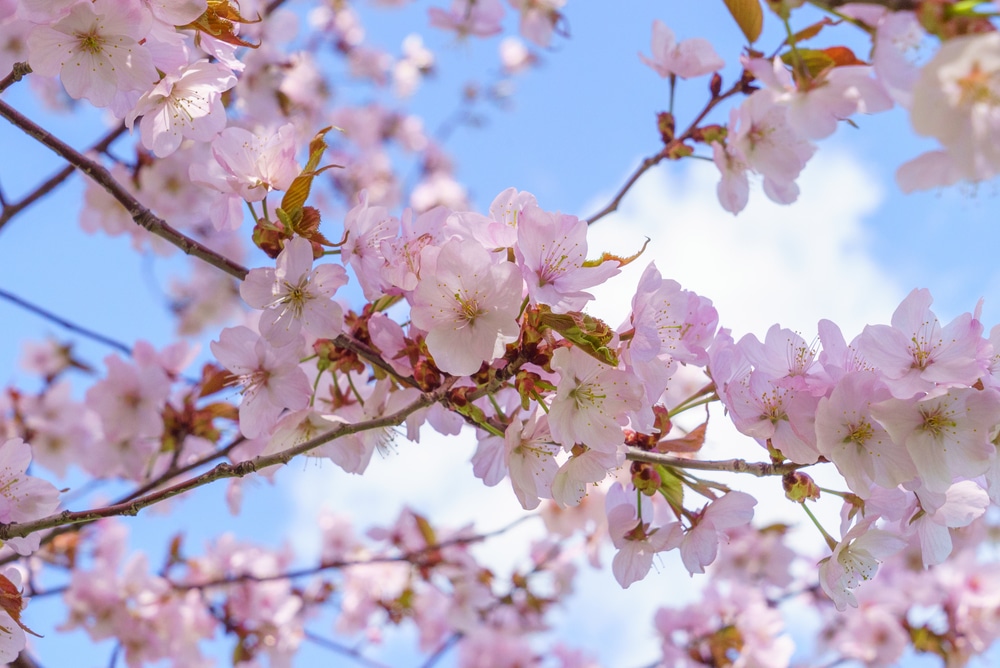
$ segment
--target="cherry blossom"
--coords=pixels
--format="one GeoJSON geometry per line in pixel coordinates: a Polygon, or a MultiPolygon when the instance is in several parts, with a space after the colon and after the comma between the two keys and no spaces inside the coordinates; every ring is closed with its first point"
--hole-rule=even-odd
{"type": "MultiPolygon", "coordinates": [[[[54,512],[59,504],[59,491],[49,482],[26,474],[31,458],[31,447],[20,438],[12,438],[4,441],[0,446],[0,523],[23,522],[41,518],[54,512]]],[[[27,555],[38,549],[41,536],[36,533],[25,537],[8,539],[5,544],[21,555],[27,555]]]]}
{"type": "Polygon", "coordinates": [[[229,69],[219,64],[200,61],[187,67],[179,73],[166,76],[140,98],[135,107],[125,118],[126,125],[131,129],[137,117],[142,116],[140,127],[143,145],[161,158],[171,154],[179,148],[183,139],[210,141],[226,127],[227,120],[220,94],[236,85],[236,78],[229,69]]]}
{"type": "Polygon", "coordinates": [[[74,98],[85,98],[98,107],[110,106],[120,95],[131,92],[141,93],[150,89],[158,78],[150,53],[140,43],[151,26],[151,15],[135,0],[96,0],[92,3],[80,2],[73,5],[66,16],[49,26],[39,26],[28,36],[29,61],[34,71],[49,76],[59,75],[68,94],[74,98]]]}
{"type": "Polygon", "coordinates": [[[236,327],[223,330],[218,341],[212,341],[211,346],[213,354],[232,372],[243,389],[243,398],[240,404],[240,429],[246,437],[253,438],[266,434],[274,425],[285,408],[294,410],[304,408],[313,394],[305,373],[298,366],[298,347],[295,343],[280,347],[275,347],[246,327],[236,327]]]}
{"type": "Polygon", "coordinates": [[[994,177],[1000,167],[1000,153],[996,152],[994,139],[998,131],[998,72],[1000,68],[1000,35],[996,32],[955,38],[944,42],[931,60],[921,69],[919,78],[913,88],[911,120],[914,130],[919,134],[936,138],[943,145],[943,152],[931,152],[901,167],[898,177],[901,187],[910,190],[954,183],[959,180],[979,181],[994,177]],[[935,177],[930,179],[920,177],[917,167],[925,164],[933,155],[935,160],[935,177]]]}
{"type": "Polygon", "coordinates": [[[884,530],[871,528],[871,521],[856,524],[848,530],[834,548],[831,556],[824,559],[819,566],[820,583],[824,591],[834,602],[838,610],[843,610],[848,606],[859,607],[854,591],[865,581],[871,580],[877,571],[880,561],[904,547],[906,543],[902,539],[884,530]]]}
{"type": "Polygon", "coordinates": [[[591,448],[607,453],[614,453],[625,443],[621,429],[629,411],[636,411],[641,407],[642,389],[640,384],[626,372],[604,364],[575,348],[560,348],[553,353],[552,366],[560,375],[557,393],[549,409],[549,426],[554,439],[568,449],[581,442],[591,448]]]}
{"type": "Polygon", "coordinates": [[[460,375],[475,373],[485,361],[489,363],[503,354],[505,345],[515,339],[519,330],[516,321],[521,302],[521,278],[511,263],[496,263],[480,244],[469,241],[452,240],[442,246],[436,260],[436,268],[426,268],[414,293],[411,317],[415,325],[427,331],[426,343],[437,367],[449,373],[460,375]]]}
{"type": "Polygon", "coordinates": [[[286,345],[296,340],[301,330],[317,338],[334,338],[343,328],[343,311],[339,304],[330,300],[336,291],[347,283],[346,270],[340,265],[329,263],[312,268],[313,252],[311,242],[298,236],[288,241],[276,261],[276,269],[265,268],[252,270],[239,288],[241,295],[250,307],[263,309],[259,324],[260,334],[274,346],[286,345]]]}
{"type": "Polygon", "coordinates": [[[651,59],[640,53],[640,59],[654,70],[662,77],[677,76],[683,79],[701,76],[723,68],[725,64],[708,41],[702,38],[695,38],[676,42],[674,32],[660,20],[654,20],[652,32],[651,59]]]}

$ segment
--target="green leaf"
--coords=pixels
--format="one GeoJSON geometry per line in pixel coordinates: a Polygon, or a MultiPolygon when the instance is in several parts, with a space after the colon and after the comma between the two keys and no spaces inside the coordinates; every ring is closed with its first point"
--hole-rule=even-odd
{"type": "Polygon", "coordinates": [[[323,154],[328,146],[324,139],[325,134],[334,128],[330,126],[318,132],[310,142],[309,147],[309,157],[306,165],[300,174],[295,178],[283,196],[281,207],[286,213],[289,219],[295,224],[301,219],[302,209],[309,195],[313,178],[325,170],[337,166],[331,165],[317,169],[323,154]]]}
{"type": "Polygon", "coordinates": [[[656,465],[661,478],[660,492],[678,515],[680,514],[683,508],[683,485],[681,479],[677,475],[672,468],[662,465],[656,465]]]}
{"type": "Polygon", "coordinates": [[[763,12],[759,0],[724,0],[725,5],[750,44],[754,43],[762,32],[763,18],[763,12]]]}
{"type": "Polygon", "coordinates": [[[538,316],[538,323],[540,328],[544,327],[554,330],[573,343],[581,350],[601,362],[615,367],[619,366],[616,353],[611,349],[607,347],[614,335],[613,330],[605,323],[599,319],[580,312],[573,312],[562,314],[552,313],[547,306],[540,305],[538,316]]]}

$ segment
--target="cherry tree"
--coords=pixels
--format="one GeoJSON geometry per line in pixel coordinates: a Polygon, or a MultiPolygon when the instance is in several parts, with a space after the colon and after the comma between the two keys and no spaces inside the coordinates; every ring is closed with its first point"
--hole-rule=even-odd
{"type": "MultiPolygon", "coordinates": [[[[65,634],[111,665],[282,666],[334,660],[356,665],[595,666],[611,661],[587,635],[559,627],[586,572],[594,569],[603,588],[626,588],[657,599],[655,614],[627,621],[653,641],[626,659],[667,666],[895,665],[919,655],[955,667],[988,654],[1000,634],[995,502],[1000,501],[1000,328],[983,322],[983,302],[954,317],[939,316],[929,289],[917,287],[880,320],[852,332],[827,319],[803,333],[775,324],[759,335],[734,330],[709,296],[686,288],[645,245],[607,249],[593,241],[657,165],[695,163],[716,181],[716,206],[738,217],[757,198],[793,207],[804,194],[805,172],[842,135],[893,109],[917,135],[895,174],[900,191],[983,187],[1000,168],[1000,4],[984,0],[726,0],[704,4],[734,39],[713,41],[672,27],[670,5],[641,27],[629,55],[663,102],[648,110],[646,155],[587,217],[564,213],[515,182],[487,194],[475,191],[452,146],[459,134],[480,137],[517,97],[514,82],[540,80],[577,36],[566,0],[454,0],[448,6],[392,0],[307,2],[211,0],[0,0],[0,115],[5,119],[3,156],[19,173],[0,172],[0,244],[75,182],[79,195],[54,223],[79,226],[108,247],[122,237],[166,270],[159,321],[131,340],[28,299],[15,284],[0,291],[5,302],[45,320],[57,335],[24,343],[19,362],[27,377],[13,380],[0,398],[0,660],[16,667],[66,661],[65,634]],[[385,461],[426,458],[430,440],[469,445],[442,450],[468,480],[433,479],[443,498],[475,520],[466,483],[489,487],[524,512],[504,525],[453,522],[406,504],[388,521],[373,521],[372,509],[391,484],[405,498],[413,477],[389,481],[385,461]],[[365,497],[334,508],[316,508],[290,541],[256,515],[305,463],[337,471],[337,485],[360,478],[365,497]],[[434,118],[411,100],[447,73],[475,61],[449,115],[434,118]],[[599,291],[633,270],[639,275],[617,322],[601,316],[599,291]],[[59,162],[56,171],[24,186],[22,149],[59,162]],[[379,43],[372,27],[402,16],[409,32],[397,47],[379,43]],[[795,513],[800,526],[760,518],[775,504],[795,513]],[[696,593],[684,601],[662,587],[690,578],[696,593]],[[485,44],[490,62],[462,57],[485,44]],[[223,505],[238,533],[213,516],[223,505]]],[[[603,128],[583,140],[597,150],[615,134],[603,128]]],[[[606,32],[622,28],[609,4],[606,32]]],[[[712,244],[684,251],[711,258],[712,244]]]]}

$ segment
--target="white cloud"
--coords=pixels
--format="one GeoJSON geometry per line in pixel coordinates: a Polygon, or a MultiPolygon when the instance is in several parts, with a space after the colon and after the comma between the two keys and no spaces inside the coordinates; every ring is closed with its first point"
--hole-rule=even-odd
{"type": "MultiPolygon", "coordinates": [[[[649,261],[654,260],[663,277],[676,279],[684,287],[713,300],[723,326],[732,328],[735,339],[750,331],[761,337],[774,322],[799,331],[810,341],[818,319],[827,318],[839,323],[848,339],[870,322],[886,322],[906,292],[868,256],[864,218],[875,210],[883,196],[874,175],[851,155],[831,149],[821,151],[800,177],[801,197],[794,206],[772,204],[761,192],[752,192],[749,207],[736,218],[722,210],[716,198],[717,170],[711,165],[691,165],[687,170],[671,166],[645,175],[625,197],[620,210],[594,225],[589,240],[591,257],[604,250],[631,255],[649,236],[650,244],[643,256],[612,281],[595,291],[596,304],[611,305],[608,318],[615,326],[628,314],[632,289],[649,261]]],[[[586,211],[597,210],[606,204],[610,197],[596,199],[586,211]]]]}
{"type": "MultiPolygon", "coordinates": [[[[813,339],[817,319],[829,318],[840,324],[849,339],[868,322],[887,322],[905,292],[868,256],[864,217],[874,211],[882,196],[873,175],[852,156],[827,149],[819,154],[800,179],[802,195],[796,206],[780,207],[754,192],[749,208],[736,219],[722,211],[715,198],[715,173],[711,166],[676,167],[647,174],[627,196],[620,211],[591,228],[590,256],[605,250],[628,256],[641,246],[646,236],[652,239],[645,255],[613,282],[594,291],[598,298],[592,312],[616,327],[627,316],[635,283],[649,261],[654,259],[662,274],[713,300],[724,324],[738,338],[749,331],[761,336],[775,321],[813,339]]],[[[316,549],[315,517],[320,506],[355,515],[359,523],[390,523],[402,504],[410,504],[437,522],[454,526],[474,521],[480,530],[496,529],[520,515],[520,509],[507,483],[488,489],[472,476],[469,460],[474,449],[471,436],[449,439],[427,431],[421,444],[400,443],[397,454],[381,460],[376,457],[365,477],[349,476],[331,465],[298,473],[291,486],[296,512],[292,527],[300,547],[316,549]]],[[[566,642],[598,652],[603,663],[626,665],[648,662],[657,656],[658,641],[652,626],[652,614],[658,606],[683,604],[696,586],[672,553],[659,561],[659,570],[627,590],[620,589],[609,572],[581,572],[578,591],[559,621],[566,642]]],[[[775,499],[759,506],[758,518],[800,522],[805,516],[791,504],[780,500],[780,480],[735,480],[736,486],[775,499]]],[[[502,573],[527,552],[527,540],[539,529],[534,523],[481,550],[502,573]]],[[[711,425],[715,438],[739,444],[741,457],[763,460],[762,448],[726,426],[718,414],[711,425]]],[[[603,207],[607,199],[597,198],[588,212],[603,207]]]]}

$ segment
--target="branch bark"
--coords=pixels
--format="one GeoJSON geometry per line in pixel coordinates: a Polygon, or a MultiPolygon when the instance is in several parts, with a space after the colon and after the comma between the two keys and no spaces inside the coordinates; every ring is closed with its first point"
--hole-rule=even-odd
{"type": "Polygon", "coordinates": [[[242,281],[248,272],[246,268],[232,261],[177,230],[155,215],[121,185],[104,166],[88,158],[45,130],[9,105],[0,100],[0,115],[57,154],[96,182],[125,207],[136,224],[174,245],[187,254],[196,257],[242,281]]]}
{"type": "Polygon", "coordinates": [[[261,456],[236,464],[222,463],[204,473],[177,484],[157,490],[130,500],[95,509],[83,511],[63,511],[38,520],[22,523],[0,524],[0,542],[16,537],[22,537],[44,529],[89,523],[108,517],[130,515],[137,515],[142,509],[221,479],[243,477],[262,469],[288,463],[292,458],[310,451],[338,438],[367,430],[398,426],[412,413],[443,399],[450,388],[459,379],[451,378],[434,392],[424,393],[414,402],[393,414],[357,423],[339,425],[328,432],[294,447],[271,455],[261,456]]]}
{"type": "Polygon", "coordinates": [[[792,463],[775,464],[763,462],[750,462],[740,459],[718,460],[701,460],[689,459],[658,453],[645,451],[635,448],[629,448],[625,458],[631,461],[636,461],[687,469],[751,474],[757,477],[780,476],[788,474],[806,466],[802,464],[792,463]]]}

